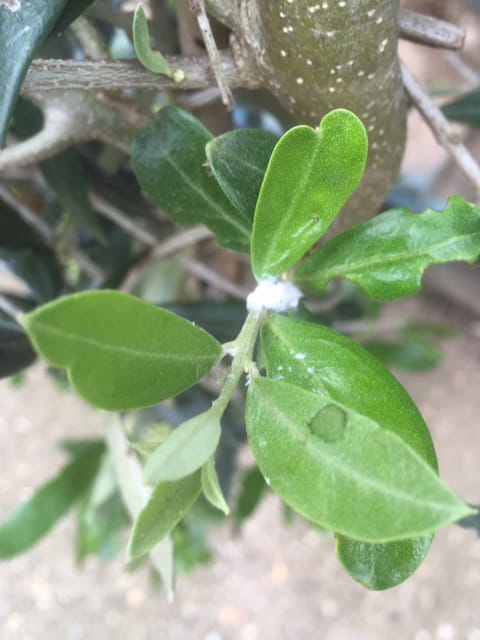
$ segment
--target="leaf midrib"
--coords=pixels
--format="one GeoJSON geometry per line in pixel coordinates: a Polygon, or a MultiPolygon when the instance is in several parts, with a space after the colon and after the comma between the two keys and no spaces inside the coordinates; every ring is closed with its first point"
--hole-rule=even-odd
{"type": "MultiPolygon", "coordinates": [[[[204,190],[198,187],[195,183],[191,181],[188,175],[183,170],[171,157],[167,156],[165,158],[168,164],[169,164],[178,172],[189,187],[214,210],[218,213],[219,218],[223,220],[240,231],[245,237],[248,244],[250,240],[250,230],[248,224],[242,224],[242,222],[237,215],[230,217],[226,215],[224,209],[219,206],[204,190]]],[[[247,221],[244,215],[236,209],[234,209],[235,213],[239,213],[246,223],[247,221]]]]}
{"type": "MultiPolygon", "coordinates": [[[[408,504],[418,505],[418,507],[426,507],[441,514],[446,514],[450,513],[450,509],[441,506],[436,502],[429,500],[417,498],[406,492],[397,488],[376,481],[353,469],[342,461],[339,457],[330,455],[326,447],[316,447],[315,453],[341,475],[348,480],[352,478],[358,485],[377,490],[377,492],[387,497],[391,497],[398,498],[399,501],[408,504]]],[[[279,410],[277,405],[269,409],[282,423],[289,430],[294,438],[295,434],[291,429],[291,420],[285,412],[279,410]]],[[[433,474],[434,479],[438,482],[438,478],[426,463],[418,456],[414,454],[418,459],[419,463],[425,466],[425,472],[433,474]]],[[[395,438],[405,447],[407,447],[403,441],[390,431],[385,431],[386,437],[395,438]]],[[[412,453],[411,448],[408,452],[412,453]]]]}
{"type": "Polygon", "coordinates": [[[164,362],[174,361],[185,362],[212,361],[212,355],[204,354],[198,354],[193,358],[187,354],[178,354],[170,355],[161,354],[150,351],[143,351],[122,345],[110,345],[93,338],[70,332],[49,326],[36,321],[34,324],[34,331],[58,337],[82,344],[88,345],[104,351],[117,354],[121,353],[133,358],[139,358],[151,360],[156,360],[164,362]]]}
{"type": "MultiPolygon", "coordinates": [[[[296,188],[293,196],[288,207],[280,218],[276,232],[276,236],[280,238],[284,238],[283,230],[287,223],[291,221],[291,212],[296,207],[298,202],[303,194],[304,187],[310,179],[317,156],[321,146],[321,140],[314,131],[316,138],[316,147],[311,157],[310,165],[307,171],[304,172],[302,178],[296,188]]],[[[277,244],[272,243],[268,243],[262,262],[264,264],[262,265],[271,264],[275,265],[279,261],[277,260],[272,263],[271,257],[277,250],[277,244]]]]}
{"type": "MultiPolygon", "coordinates": [[[[346,277],[357,271],[360,271],[379,266],[392,266],[405,261],[406,259],[412,260],[428,256],[430,250],[440,250],[451,245],[465,241],[465,239],[473,239],[480,238],[480,231],[472,234],[456,236],[436,245],[431,245],[429,249],[418,250],[410,252],[406,251],[381,257],[377,257],[367,260],[359,261],[344,267],[341,265],[322,272],[316,276],[314,275],[296,278],[296,282],[307,282],[309,281],[326,283],[333,278],[338,277],[346,277]]],[[[480,245],[476,254],[480,254],[480,245]]],[[[472,259],[474,261],[475,255],[472,259]]]]}

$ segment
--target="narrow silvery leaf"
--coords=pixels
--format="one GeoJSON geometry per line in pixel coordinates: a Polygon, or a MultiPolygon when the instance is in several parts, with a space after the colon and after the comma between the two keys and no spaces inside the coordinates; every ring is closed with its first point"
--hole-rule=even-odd
{"type": "Polygon", "coordinates": [[[438,528],[470,514],[471,510],[441,482],[431,467],[393,432],[382,428],[372,420],[326,397],[283,382],[257,377],[249,385],[247,408],[247,431],[250,444],[260,468],[272,487],[286,503],[310,520],[353,539],[374,543],[383,543],[425,535],[438,528]],[[343,415],[343,430],[335,429],[335,436],[312,427],[320,412],[334,409],[336,415],[343,415]]]}
{"type": "Polygon", "coordinates": [[[79,293],[59,299],[41,307],[24,317],[22,321],[36,350],[53,365],[67,368],[73,386],[91,404],[107,410],[125,410],[153,405],[194,385],[213,368],[221,354],[221,346],[215,339],[203,330],[170,312],[123,293],[105,290],[79,293]]]}
{"type": "Polygon", "coordinates": [[[153,484],[160,482],[176,480],[189,475],[201,467],[215,453],[221,434],[221,427],[219,417],[213,413],[207,412],[196,416],[174,429],[166,441],[157,448],[149,457],[144,470],[144,479],[146,483],[153,484]]]}
{"type": "Polygon", "coordinates": [[[301,264],[295,273],[295,281],[305,291],[324,292],[331,279],[344,278],[356,283],[373,298],[381,300],[391,300],[415,294],[421,289],[421,282],[424,271],[429,266],[450,261],[475,261],[480,254],[480,208],[452,195],[446,208],[441,212],[429,210],[422,214],[415,214],[405,209],[395,209],[382,214],[337,236],[322,246],[301,264]]]}
{"type": "Polygon", "coordinates": [[[159,483],[155,488],[148,502],[135,520],[128,548],[128,557],[132,559],[148,552],[167,536],[189,510],[201,493],[200,470],[192,475],[173,482],[159,483]]]}
{"type": "Polygon", "coordinates": [[[202,467],[201,472],[201,482],[204,495],[211,504],[220,510],[226,515],[228,515],[230,511],[228,504],[227,504],[220,486],[218,477],[215,468],[214,458],[210,458],[202,467]]]}
{"type": "Polygon", "coordinates": [[[176,107],[168,106],[161,109],[153,123],[138,135],[132,146],[132,162],[134,171],[144,192],[155,202],[178,224],[204,224],[215,233],[220,244],[228,248],[245,252],[249,252],[252,221],[233,206],[206,165],[205,146],[213,137],[203,124],[192,115],[176,107]]]}
{"type": "Polygon", "coordinates": [[[284,134],[273,150],[261,188],[255,212],[252,240],[252,260],[254,273],[258,280],[277,276],[289,269],[301,258],[326,231],[359,183],[364,171],[367,156],[368,142],[366,131],[361,121],[352,113],[342,108],[325,115],[317,129],[302,125],[295,127],[284,134]]]}

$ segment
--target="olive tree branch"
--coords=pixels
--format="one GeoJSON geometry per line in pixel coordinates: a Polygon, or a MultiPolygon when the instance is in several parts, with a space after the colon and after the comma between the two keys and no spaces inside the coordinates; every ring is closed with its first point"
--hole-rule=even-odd
{"type": "Polygon", "coordinates": [[[448,22],[429,16],[406,10],[400,10],[398,18],[399,36],[403,39],[428,46],[448,49],[453,50],[457,50],[463,47],[465,39],[465,31],[463,28],[448,22]]]}
{"type": "Polygon", "coordinates": [[[477,193],[480,193],[480,167],[453,129],[449,122],[440,109],[436,106],[428,95],[421,87],[407,68],[405,64],[402,64],[402,74],[405,88],[408,94],[414,103],[417,109],[432,132],[440,145],[444,147],[464,174],[470,181],[473,185],[477,193]]]}

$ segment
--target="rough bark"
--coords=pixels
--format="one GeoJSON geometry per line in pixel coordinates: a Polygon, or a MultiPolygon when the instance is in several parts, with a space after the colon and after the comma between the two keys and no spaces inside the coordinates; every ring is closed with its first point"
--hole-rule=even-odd
{"type": "Polygon", "coordinates": [[[327,111],[340,107],[351,109],[363,120],[369,135],[370,151],[367,171],[360,187],[345,209],[340,219],[340,226],[344,228],[372,216],[378,210],[398,173],[403,153],[405,133],[405,101],[397,53],[397,17],[399,9],[399,0],[296,0],[209,0],[208,7],[219,19],[223,19],[235,34],[237,55],[245,58],[245,64],[253,65],[262,81],[299,122],[316,125],[327,111]]]}

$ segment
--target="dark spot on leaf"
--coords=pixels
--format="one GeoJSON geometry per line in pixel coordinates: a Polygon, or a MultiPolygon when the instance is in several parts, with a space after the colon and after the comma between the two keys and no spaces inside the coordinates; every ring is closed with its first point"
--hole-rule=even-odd
{"type": "Polygon", "coordinates": [[[308,425],[313,434],[327,442],[335,442],[344,436],[347,423],[347,414],[339,407],[330,403],[318,411],[308,425]]]}

